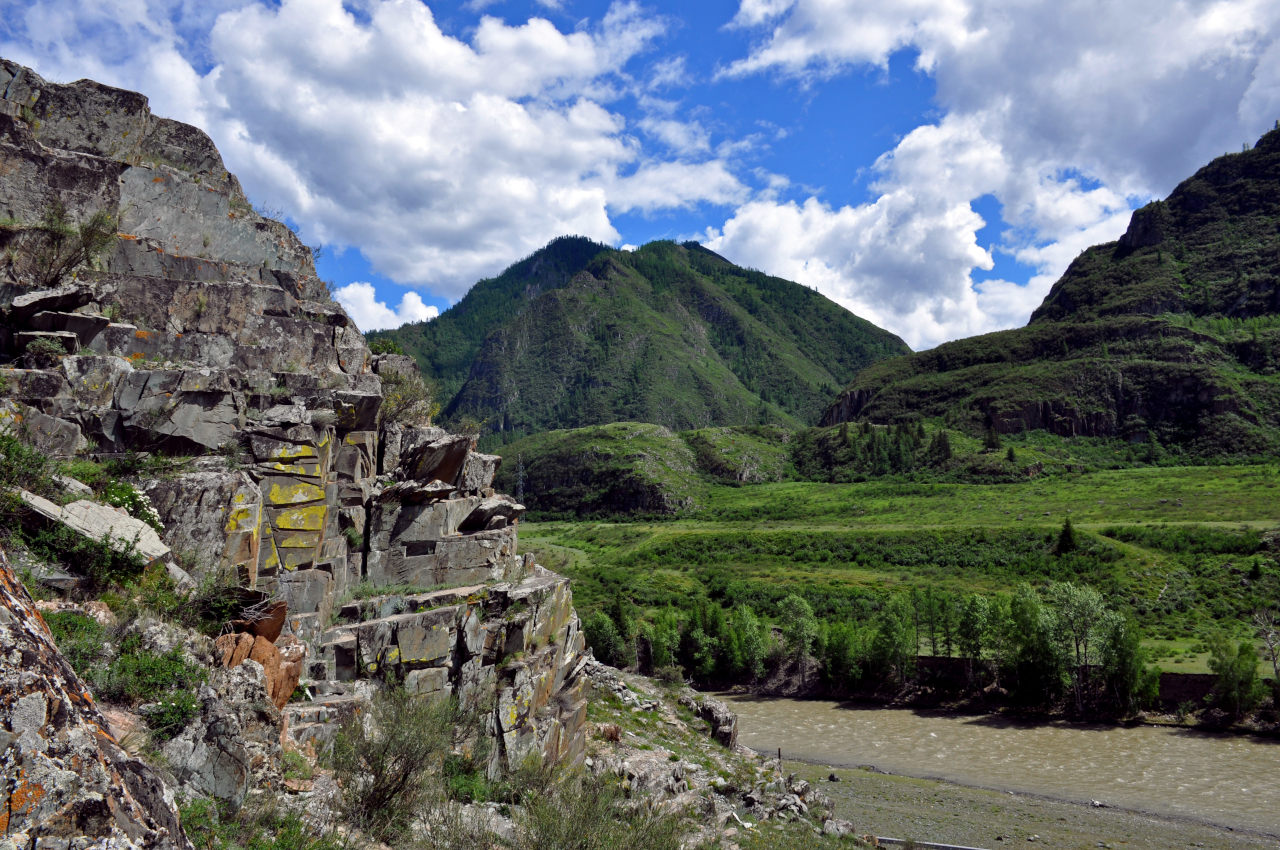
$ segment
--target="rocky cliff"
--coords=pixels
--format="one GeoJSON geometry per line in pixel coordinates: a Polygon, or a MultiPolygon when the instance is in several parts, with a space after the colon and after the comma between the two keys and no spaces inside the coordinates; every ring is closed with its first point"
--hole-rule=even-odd
{"type": "MultiPolygon", "coordinates": [[[[260,774],[251,747],[219,738],[219,729],[287,725],[293,746],[326,741],[338,719],[368,698],[369,685],[392,675],[417,694],[452,695],[483,713],[495,771],[537,753],[553,763],[580,759],[584,743],[583,645],[567,582],[516,553],[521,505],[491,489],[499,458],[475,452],[473,438],[383,415],[384,381],[412,382],[416,372],[408,357],[372,357],[363,338],[317,277],[310,252],[287,226],[257,214],[207,136],[193,127],[152,115],[143,96],[87,81],[55,86],[19,65],[0,60],[0,361],[0,420],[52,457],[165,458],[165,475],[140,473],[133,482],[149,497],[161,534],[146,546],[146,561],[166,564],[179,583],[224,586],[249,607],[217,643],[194,652],[216,666],[249,671],[249,686],[230,675],[214,676],[201,691],[201,716],[167,748],[179,792],[214,793],[237,805],[260,774]],[[235,719],[235,705],[257,688],[256,719],[235,719]],[[314,699],[288,702],[300,677],[314,699]]],[[[0,671],[67,708],[44,715],[63,723],[82,713],[84,745],[117,795],[103,798],[112,815],[81,820],[81,835],[100,841],[124,833],[135,846],[184,844],[168,804],[137,814],[139,791],[110,777],[134,767],[111,748],[84,690],[53,661],[48,670],[26,664],[27,650],[6,639],[0,671]]],[[[103,508],[85,486],[64,479],[58,494],[19,493],[21,522],[105,538],[134,556],[142,550],[143,523],[103,508]]],[[[23,846],[47,846],[66,831],[42,814],[57,797],[26,761],[4,758],[4,810],[22,813],[23,846]]],[[[16,589],[0,610],[0,619],[43,642],[38,651],[56,657],[16,589]]],[[[48,725],[31,711],[4,713],[5,735],[15,739],[48,725]]],[[[73,593],[85,583],[72,563],[44,569],[45,583],[73,593]]],[[[158,799],[163,785],[142,766],[138,782],[158,799]]],[[[7,568],[0,571],[6,586],[19,586],[7,568]]]]}

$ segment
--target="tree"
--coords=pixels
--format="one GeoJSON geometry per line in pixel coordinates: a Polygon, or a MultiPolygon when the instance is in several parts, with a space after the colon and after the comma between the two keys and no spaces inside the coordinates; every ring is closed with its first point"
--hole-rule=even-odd
{"type": "Polygon", "coordinates": [[[1107,612],[1105,604],[1099,592],[1086,585],[1078,586],[1069,582],[1052,584],[1048,592],[1048,602],[1056,611],[1055,620],[1060,639],[1063,643],[1063,652],[1073,660],[1069,672],[1077,713],[1083,713],[1090,666],[1094,659],[1091,655],[1091,643],[1096,653],[1095,638],[1107,612]]]}
{"type": "Polygon", "coordinates": [[[768,644],[766,628],[750,606],[741,603],[733,612],[731,620],[731,630],[739,661],[739,667],[737,674],[752,682],[764,674],[764,662],[768,652],[768,644]]]}
{"type": "Polygon", "coordinates": [[[1159,691],[1159,672],[1147,665],[1146,653],[1141,644],[1141,635],[1135,623],[1117,616],[1108,619],[1109,626],[1102,645],[1100,656],[1105,689],[1116,710],[1125,715],[1131,715],[1153,703],[1159,691]]]}
{"type": "Polygon", "coordinates": [[[1255,708],[1262,696],[1262,686],[1257,673],[1258,655],[1252,641],[1242,640],[1233,649],[1230,639],[1222,634],[1216,634],[1208,640],[1210,655],[1208,667],[1218,676],[1213,691],[1214,702],[1234,721],[1255,708]]]}
{"type": "Polygon", "coordinates": [[[972,682],[974,664],[981,660],[986,645],[990,624],[990,605],[986,597],[976,594],[972,594],[966,597],[960,608],[957,627],[957,647],[961,656],[966,659],[966,670],[968,678],[972,682]]]}
{"type": "Polygon", "coordinates": [[[1056,630],[1055,612],[1045,606],[1039,594],[1030,585],[1023,583],[1018,587],[1010,601],[1009,614],[1009,639],[1012,651],[1010,659],[1015,677],[1015,691],[1019,699],[1026,704],[1045,705],[1053,703],[1061,696],[1064,679],[1064,659],[1054,635],[1056,630]]]}
{"type": "Polygon", "coordinates": [[[602,663],[616,667],[625,667],[625,647],[614,622],[607,614],[601,611],[594,611],[586,617],[583,623],[583,632],[588,646],[592,648],[596,656],[602,663]]]}
{"type": "Polygon", "coordinates": [[[828,687],[836,691],[840,691],[855,685],[861,677],[861,668],[858,635],[855,628],[850,622],[824,622],[820,642],[819,656],[823,664],[823,674],[828,687]]]}
{"type": "Polygon", "coordinates": [[[912,614],[907,601],[899,595],[894,595],[886,602],[877,616],[869,654],[871,663],[877,674],[884,678],[899,682],[905,682],[919,648],[912,627],[912,614]]]}
{"type": "MultiPolygon", "coordinates": [[[[1269,610],[1258,610],[1253,617],[1258,636],[1264,643],[1267,658],[1271,663],[1273,670],[1272,688],[1273,692],[1273,702],[1280,708],[1280,622],[1274,612],[1269,610]]],[[[1255,569],[1259,566],[1255,558],[1255,569]]]]}
{"type": "Polygon", "coordinates": [[[1065,518],[1054,550],[1057,555],[1064,555],[1075,550],[1078,546],[1074,530],[1069,517],[1065,518]]]}
{"type": "Polygon", "coordinates": [[[117,233],[115,217],[103,210],[95,211],[84,222],[72,224],[65,207],[60,201],[54,201],[46,210],[39,224],[25,227],[21,236],[22,255],[27,265],[26,274],[33,276],[37,287],[48,288],[58,286],[77,269],[92,262],[115,244],[117,233]]]}
{"type": "Polygon", "coordinates": [[[652,662],[655,670],[676,665],[680,641],[680,628],[678,615],[674,609],[669,607],[656,616],[652,624],[651,644],[652,648],[652,662]]]}
{"type": "Polygon", "coordinates": [[[384,422],[394,422],[409,425],[430,424],[431,420],[439,411],[439,404],[435,401],[436,392],[433,384],[426,381],[416,372],[405,374],[395,371],[390,371],[381,376],[383,397],[380,416],[384,422]]]}
{"type": "Polygon", "coordinates": [[[781,621],[783,639],[789,651],[800,666],[802,679],[805,677],[805,664],[818,633],[818,624],[810,604],[803,598],[795,594],[790,594],[779,603],[779,617],[781,621]]]}
{"type": "Polygon", "coordinates": [[[952,450],[948,434],[946,430],[941,430],[935,433],[926,452],[928,461],[935,464],[944,463],[952,458],[952,450]]]}

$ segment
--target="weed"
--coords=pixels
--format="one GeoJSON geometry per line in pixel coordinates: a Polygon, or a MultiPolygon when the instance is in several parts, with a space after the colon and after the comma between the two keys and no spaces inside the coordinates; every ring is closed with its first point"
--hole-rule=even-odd
{"type": "Polygon", "coordinates": [[[60,341],[52,337],[37,337],[26,346],[25,352],[36,357],[49,358],[59,358],[65,356],[68,352],[60,341]]]}
{"type": "Polygon", "coordinates": [[[314,770],[310,761],[301,753],[296,750],[285,750],[281,758],[282,770],[284,778],[289,779],[310,780],[313,776],[314,770]]]}

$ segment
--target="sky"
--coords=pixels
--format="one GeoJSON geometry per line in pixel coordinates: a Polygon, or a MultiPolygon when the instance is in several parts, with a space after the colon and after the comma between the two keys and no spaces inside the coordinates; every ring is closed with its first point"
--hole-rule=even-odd
{"type": "Polygon", "coordinates": [[[0,0],[0,54],[60,83],[86,77],[148,94],[153,111],[208,131],[255,206],[287,221],[308,245],[322,248],[317,268],[363,331],[433,318],[470,288],[563,234],[581,234],[623,249],[657,239],[696,240],[732,261],[807,285],[922,349],[956,338],[1022,325],[1072,259],[1090,245],[1119,238],[1133,209],[1166,194],[1210,159],[1252,143],[1280,119],[1280,4],[1272,0],[741,0],[734,2],[535,0],[0,0]]]}

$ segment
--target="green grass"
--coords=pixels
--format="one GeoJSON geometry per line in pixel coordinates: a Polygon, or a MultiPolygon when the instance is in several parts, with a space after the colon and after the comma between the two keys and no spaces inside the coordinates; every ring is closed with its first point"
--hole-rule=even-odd
{"type": "Polygon", "coordinates": [[[1074,581],[1095,585],[1113,604],[1137,618],[1150,638],[1171,641],[1163,667],[1202,671],[1203,650],[1187,656],[1186,648],[1208,630],[1225,625],[1243,634],[1252,609],[1280,601],[1280,564],[1258,532],[1280,526],[1280,469],[1260,466],[1163,468],[1097,472],[1009,484],[938,484],[873,482],[858,484],[775,483],[745,487],[709,486],[706,507],[691,518],[656,522],[522,522],[521,546],[537,553],[542,563],[574,578],[575,599],[585,612],[604,606],[620,591],[650,612],[704,596],[728,605],[744,600],[766,614],[789,592],[804,595],[822,617],[865,617],[885,595],[927,585],[954,592],[1008,593],[1020,582],[1074,581]],[[1079,551],[1060,557],[1052,551],[1063,522],[1069,516],[1082,543],[1079,551]]]}

